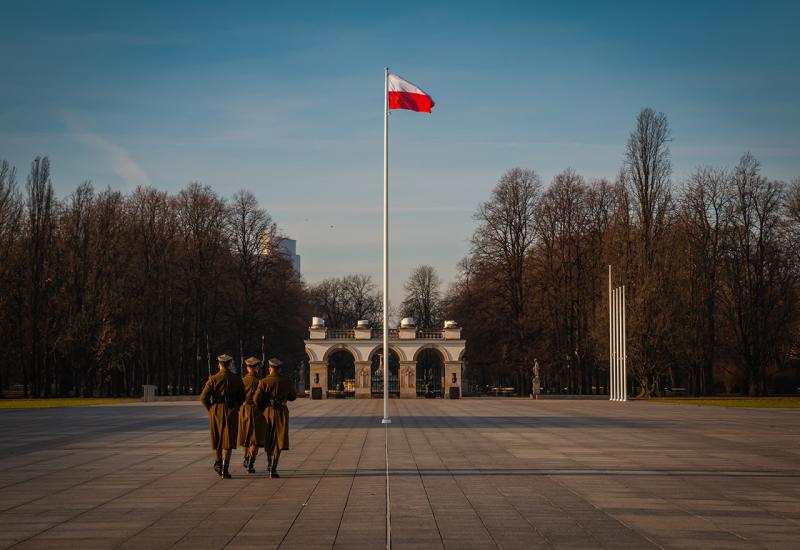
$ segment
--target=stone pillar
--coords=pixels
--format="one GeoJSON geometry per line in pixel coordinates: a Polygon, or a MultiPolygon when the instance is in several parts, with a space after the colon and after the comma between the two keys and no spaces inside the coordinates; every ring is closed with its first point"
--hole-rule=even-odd
{"type": "Polygon", "coordinates": [[[355,376],[356,380],[355,393],[355,398],[371,398],[371,385],[372,381],[371,364],[369,361],[355,361],[355,376]]]}
{"type": "Polygon", "coordinates": [[[459,388],[459,397],[463,396],[462,383],[462,375],[463,363],[460,361],[446,361],[444,367],[443,398],[450,398],[450,388],[455,387],[459,388]]]}
{"type": "Polygon", "coordinates": [[[416,370],[417,366],[415,361],[400,361],[398,375],[399,373],[400,394],[400,398],[416,398],[416,370]]]}
{"type": "Polygon", "coordinates": [[[326,362],[322,361],[310,361],[310,397],[312,396],[315,388],[321,388],[322,394],[322,399],[327,399],[328,383],[328,367],[326,362]]]}

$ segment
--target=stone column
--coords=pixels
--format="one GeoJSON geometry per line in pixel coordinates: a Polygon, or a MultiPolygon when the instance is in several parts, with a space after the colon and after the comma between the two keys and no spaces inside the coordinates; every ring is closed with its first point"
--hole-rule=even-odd
{"type": "Polygon", "coordinates": [[[371,380],[372,376],[371,369],[371,363],[368,361],[355,361],[355,376],[356,380],[355,395],[356,398],[371,398],[371,380]]]}
{"type": "Polygon", "coordinates": [[[314,388],[321,388],[322,394],[322,399],[327,399],[328,383],[328,367],[326,362],[322,361],[310,361],[310,396],[313,395],[314,388]]]}
{"type": "Polygon", "coordinates": [[[462,373],[463,365],[462,361],[446,361],[444,367],[443,398],[450,398],[450,388],[455,387],[459,388],[459,397],[463,396],[462,385],[462,373]]]}
{"type": "Polygon", "coordinates": [[[400,398],[416,398],[416,361],[400,361],[399,368],[400,398]]]}

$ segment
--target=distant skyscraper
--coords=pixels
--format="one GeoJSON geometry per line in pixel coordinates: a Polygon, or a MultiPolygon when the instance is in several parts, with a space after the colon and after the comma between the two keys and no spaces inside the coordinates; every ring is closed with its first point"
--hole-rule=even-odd
{"type": "Polygon", "coordinates": [[[278,246],[289,258],[295,271],[299,274],[301,273],[301,257],[296,252],[296,240],[287,238],[278,240],[278,246]]]}

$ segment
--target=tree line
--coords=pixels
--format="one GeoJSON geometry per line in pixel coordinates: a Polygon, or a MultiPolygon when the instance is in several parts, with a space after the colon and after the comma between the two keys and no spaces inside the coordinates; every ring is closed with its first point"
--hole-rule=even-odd
{"type": "Polygon", "coordinates": [[[238,192],[229,201],[200,183],[192,183],[174,195],[141,186],[128,194],[110,190],[98,191],[87,181],[67,197],[59,199],[54,194],[48,157],[34,159],[24,186],[19,185],[15,168],[0,160],[0,352],[4,359],[0,368],[0,390],[18,386],[26,396],[140,395],[143,383],[156,385],[160,393],[197,393],[217,354],[225,352],[235,357],[257,355],[264,353],[298,363],[304,356],[302,340],[310,312],[304,285],[284,254],[278,253],[281,235],[273,220],[249,191],[238,192]]]}
{"type": "MultiPolygon", "coordinates": [[[[458,265],[458,275],[445,291],[433,266],[419,265],[406,280],[404,299],[392,309],[392,317],[415,317],[420,328],[441,328],[444,319],[457,319],[467,340],[465,379],[477,385],[512,385],[523,395],[530,390],[532,364],[539,361],[544,391],[583,394],[608,392],[608,266],[612,265],[613,285],[626,285],[628,377],[636,394],[657,395],[682,389],[689,395],[796,393],[799,384],[798,349],[800,299],[800,177],[786,183],[765,177],[758,160],[748,152],[732,167],[699,166],[683,181],[674,182],[669,145],[672,137],[666,115],[647,108],[638,114],[626,146],[624,163],[615,179],[589,179],[567,168],[545,186],[535,170],[515,168],[505,172],[476,212],[470,252],[458,265]]],[[[98,395],[139,393],[142,384],[156,384],[162,393],[196,392],[215,353],[258,355],[263,335],[266,355],[280,355],[296,365],[305,358],[302,341],[311,315],[324,317],[331,328],[351,328],[363,318],[380,328],[382,296],[369,275],[351,274],[306,285],[278,249],[281,236],[275,223],[250,192],[241,191],[228,200],[197,182],[172,195],[147,187],[126,194],[82,184],[64,200],[54,196],[47,157],[34,160],[24,186],[18,185],[15,168],[0,160],[0,349],[5,360],[0,368],[0,389],[20,384],[27,395],[98,395]]]]}
{"type": "Polygon", "coordinates": [[[672,138],[666,115],[648,109],[641,110],[627,144],[624,164],[615,180],[585,178],[570,168],[555,176],[546,188],[535,171],[517,168],[506,171],[474,216],[477,223],[470,254],[459,265],[459,275],[445,298],[447,314],[463,323],[471,378],[482,383],[515,385],[524,394],[531,385],[531,364],[538,359],[546,391],[589,394],[604,391],[608,378],[608,265],[612,266],[614,286],[627,286],[627,362],[634,392],[640,395],[656,395],[679,388],[694,396],[719,392],[764,395],[775,392],[794,393],[800,385],[797,366],[800,263],[800,177],[786,183],[765,177],[758,160],[746,152],[734,167],[699,167],[680,184],[673,183],[669,145],[672,138]]]}
{"type": "MultiPolygon", "coordinates": [[[[626,145],[624,163],[615,179],[589,179],[567,168],[545,186],[535,170],[514,168],[501,175],[488,200],[477,207],[470,254],[459,263],[457,278],[443,294],[440,279],[432,266],[417,266],[405,283],[405,296],[395,313],[416,318],[419,328],[440,328],[444,318],[459,320],[467,343],[465,379],[479,386],[515,386],[522,395],[530,390],[532,364],[538,360],[544,391],[577,394],[606,393],[608,382],[608,265],[612,266],[613,286],[626,285],[628,369],[632,392],[646,397],[680,390],[690,395],[796,393],[800,387],[799,350],[800,218],[800,177],[786,183],[763,176],[759,161],[746,152],[733,167],[700,166],[681,182],[673,182],[669,144],[673,138],[665,115],[648,108],[640,111],[626,145]]],[[[367,275],[325,280],[311,289],[312,309],[338,327],[351,328],[358,318],[380,323],[381,296],[367,275]]]]}

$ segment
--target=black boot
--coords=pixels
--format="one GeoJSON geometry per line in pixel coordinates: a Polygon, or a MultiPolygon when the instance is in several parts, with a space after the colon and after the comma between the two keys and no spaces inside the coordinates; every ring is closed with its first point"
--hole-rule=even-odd
{"type": "Polygon", "coordinates": [[[270,478],[280,478],[280,476],[277,471],[278,460],[274,459],[271,464],[270,473],[270,478]]]}
{"type": "Polygon", "coordinates": [[[218,475],[222,475],[222,469],[221,462],[219,461],[215,461],[213,466],[214,470],[218,475]]]}
{"type": "Polygon", "coordinates": [[[249,460],[247,465],[247,469],[248,473],[252,474],[256,473],[256,471],[254,467],[255,460],[255,456],[251,456],[249,460]]]}
{"type": "Polygon", "coordinates": [[[269,475],[271,474],[272,466],[272,460],[271,456],[268,456],[267,460],[267,474],[269,475]]]}
{"type": "Polygon", "coordinates": [[[246,468],[248,467],[249,459],[249,458],[246,454],[243,459],[243,467],[246,468]]]}
{"type": "Polygon", "coordinates": [[[222,470],[221,477],[224,479],[231,479],[232,476],[229,472],[229,468],[230,460],[223,462],[222,466],[222,470]]]}

